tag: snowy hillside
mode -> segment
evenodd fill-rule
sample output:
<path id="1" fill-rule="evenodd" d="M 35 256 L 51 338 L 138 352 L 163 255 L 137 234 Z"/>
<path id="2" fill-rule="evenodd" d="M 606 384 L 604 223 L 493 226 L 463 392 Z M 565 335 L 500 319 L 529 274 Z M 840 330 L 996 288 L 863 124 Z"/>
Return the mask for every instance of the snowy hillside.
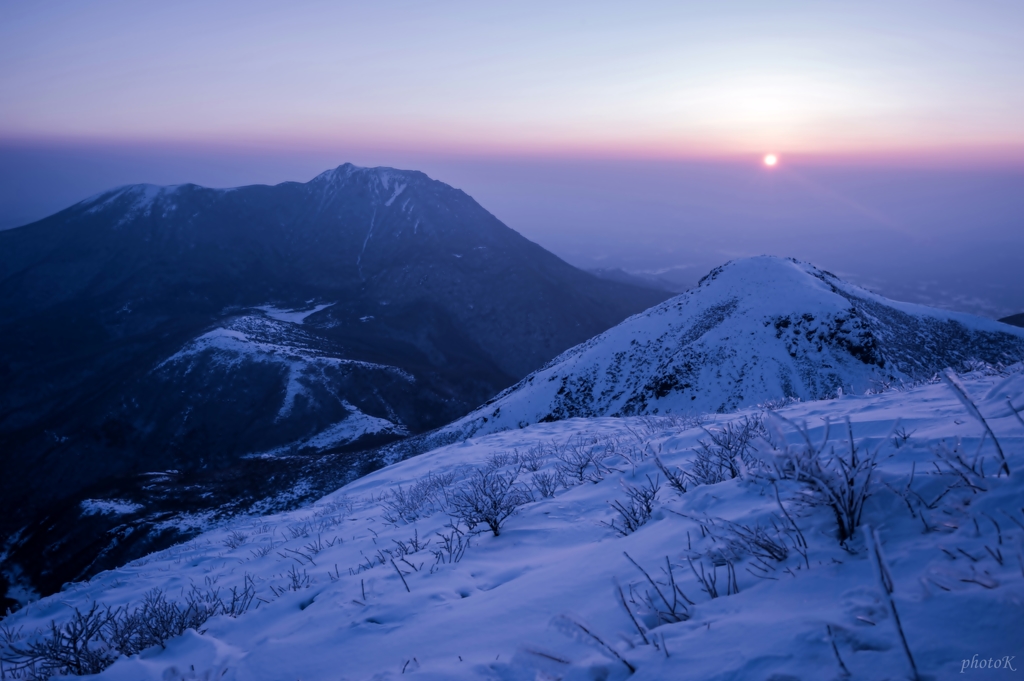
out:
<path id="1" fill-rule="evenodd" d="M 1024 428 L 1024 366 L 1009 370 L 984 367 L 958 379 L 925 381 L 916 387 L 711 417 L 645 416 L 565 420 L 470 439 L 379 470 L 298 511 L 238 522 L 65 589 L 5 618 L 2 631 L 6 675 L 25 679 L 27 672 L 10 671 L 35 642 L 39 653 L 52 620 L 63 626 L 76 610 L 84 616 L 95 602 L 121 610 L 93 610 L 93 644 L 95 670 L 127 651 L 97 678 L 130 680 L 391 679 L 410 673 L 424 679 L 833 679 L 848 671 L 856 678 L 911 678 L 913 663 L 924 679 L 959 678 L 961 669 L 1018 655 L 1024 622 Z"/>
<path id="2" fill-rule="evenodd" d="M 845 282 L 806 263 L 773 257 L 759 257 L 730 262 L 708 273 L 697 288 L 650 309 L 569 350 L 477 410 L 427 438 L 440 441 L 573 417 L 644 414 L 727 412 L 778 398 L 816 399 L 912 381 L 969 360 L 1009 364 L 1024 359 L 1024 332 L 1007 325 L 969 315 L 892 301 Z"/>
<path id="3" fill-rule="evenodd" d="M 325 304 L 305 311 L 283 310 L 264 305 L 260 313 L 234 317 L 224 326 L 208 331 L 159 364 L 154 372 L 164 380 L 179 385 L 187 384 L 187 377 L 201 377 L 204 386 L 189 392 L 218 399 L 225 399 L 218 385 L 236 387 L 242 380 L 238 377 L 258 374 L 257 365 L 269 366 L 278 383 L 275 389 L 266 390 L 267 395 L 280 394 L 281 399 L 272 422 L 274 436 L 265 436 L 264 441 L 282 440 L 292 434 L 298 438 L 267 451 L 284 452 L 306 447 L 322 450 L 354 442 L 367 435 L 389 434 L 404 435 L 409 434 L 394 408 L 383 396 L 393 391 L 407 391 L 416 381 L 412 375 L 397 367 L 339 357 L 337 348 L 304 330 L 302 324 L 305 318 L 330 306 Z M 353 405 L 354 401 L 372 404 L 373 409 L 392 418 L 369 415 Z M 191 410 L 185 409 L 185 420 Z"/>

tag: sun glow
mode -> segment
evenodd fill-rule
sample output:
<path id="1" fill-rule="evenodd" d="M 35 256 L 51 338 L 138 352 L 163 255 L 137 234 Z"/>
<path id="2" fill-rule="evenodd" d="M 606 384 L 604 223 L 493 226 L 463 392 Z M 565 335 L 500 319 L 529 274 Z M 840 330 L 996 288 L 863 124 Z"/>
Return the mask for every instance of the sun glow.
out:
<path id="1" fill-rule="evenodd" d="M 777 165 L 778 161 L 777 155 L 773 154 L 767 154 L 763 160 L 764 164 L 769 167 L 773 167 Z"/>

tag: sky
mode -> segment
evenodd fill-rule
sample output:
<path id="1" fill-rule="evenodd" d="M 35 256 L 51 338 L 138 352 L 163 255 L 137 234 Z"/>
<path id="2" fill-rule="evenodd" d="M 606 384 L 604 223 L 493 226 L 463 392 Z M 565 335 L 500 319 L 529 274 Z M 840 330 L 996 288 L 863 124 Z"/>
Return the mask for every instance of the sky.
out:
<path id="1" fill-rule="evenodd" d="M 98 0 L 0 4 L 0 229 L 31 222 L 107 187 L 134 182 L 194 182 L 215 187 L 305 179 L 344 162 L 412 168 L 464 189 L 507 224 L 578 266 L 667 273 L 681 280 L 731 257 L 769 252 L 805 258 L 891 295 L 992 316 L 1024 310 L 1024 277 L 1016 272 L 1024 236 L 1024 3 L 1013 1 L 762 2 L 514 3 L 428 2 L 205 2 L 145 3 Z M 768 170 L 760 161 L 769 151 L 780 155 L 780 165 Z"/>

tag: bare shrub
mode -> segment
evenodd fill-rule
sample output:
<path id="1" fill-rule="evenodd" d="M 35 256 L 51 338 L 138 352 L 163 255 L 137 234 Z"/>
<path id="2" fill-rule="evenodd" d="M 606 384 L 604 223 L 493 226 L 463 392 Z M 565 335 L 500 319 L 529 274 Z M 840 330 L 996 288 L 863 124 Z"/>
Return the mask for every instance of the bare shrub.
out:
<path id="1" fill-rule="evenodd" d="M 604 463 L 611 455 L 606 446 L 599 444 L 596 438 L 586 437 L 581 433 L 570 439 L 563 445 L 555 448 L 555 455 L 559 462 L 555 467 L 558 474 L 567 486 L 571 484 L 581 484 L 588 481 L 596 483 L 603 479 L 608 470 Z"/>
<path id="2" fill-rule="evenodd" d="M 689 413 L 679 414 L 669 413 L 662 417 L 670 423 L 672 427 L 681 430 L 688 430 L 700 427 L 708 421 L 708 415 L 701 413 Z"/>
<path id="3" fill-rule="evenodd" d="M 620 536 L 625 536 L 634 532 L 649 521 L 653 512 L 653 506 L 657 493 L 660 488 L 659 478 L 652 479 L 648 474 L 646 484 L 635 486 L 622 482 L 627 495 L 625 503 L 617 500 L 608 504 L 617 511 L 620 517 L 618 521 L 614 519 L 605 525 L 615 530 Z"/>
<path id="4" fill-rule="evenodd" d="M 626 426 L 627 430 L 638 442 L 642 446 L 653 439 L 669 430 L 676 430 L 683 431 L 699 427 L 706 423 L 708 418 L 706 414 L 677 414 L 670 413 L 662 415 L 645 415 L 635 418 L 636 425 L 632 427 Z"/>
<path id="5" fill-rule="evenodd" d="M 806 443 L 800 447 L 788 447 L 776 456 L 772 464 L 773 470 L 768 476 L 773 480 L 793 480 L 807 485 L 813 494 L 812 503 L 829 507 L 834 514 L 837 524 L 837 539 L 844 547 L 860 524 L 865 504 L 872 493 L 872 482 L 877 463 L 878 450 L 860 452 L 853 436 L 852 426 L 847 419 L 848 447 L 837 452 L 834 446 L 830 447 L 826 456 L 825 450 L 829 440 L 829 430 L 827 422 L 823 442 L 819 445 L 813 444 L 806 428 L 797 428 Z"/>
<path id="6" fill-rule="evenodd" d="M 791 524 L 791 520 L 772 516 L 770 528 L 756 524 L 752 526 L 722 519 L 706 518 L 695 518 L 681 514 L 697 522 L 701 528 L 702 536 L 710 536 L 715 543 L 715 548 L 706 554 L 715 564 L 734 563 L 749 556 L 753 570 L 746 568 L 752 575 L 763 578 L 776 570 L 776 565 L 784 563 L 794 550 L 806 559 L 806 548 L 802 533 Z"/>
<path id="7" fill-rule="evenodd" d="M 652 628 L 663 623 L 671 624 L 685 621 L 690 618 L 689 606 L 694 604 L 685 594 L 676 582 L 673 567 L 666 555 L 665 567 L 661 568 L 664 581 L 658 582 L 625 551 L 624 556 L 643 574 L 647 585 L 654 591 L 629 583 L 629 601 L 641 616 L 653 616 L 654 622 L 649 624 Z M 632 618 L 633 614 L 620 587 L 619 591 L 620 601 Z M 640 628 L 634 618 L 634 623 Z"/>
<path id="8" fill-rule="evenodd" d="M 519 453 L 519 462 L 523 469 L 529 472 L 538 472 L 544 463 L 544 455 L 541 447 L 533 447 L 525 452 Z"/>
<path id="9" fill-rule="evenodd" d="M 288 529 L 292 539 L 305 538 L 309 537 L 313 529 L 309 521 L 307 520 L 300 523 L 292 525 Z"/>
<path id="10" fill-rule="evenodd" d="M 688 492 L 688 476 L 687 472 L 680 468 L 669 469 L 658 457 L 654 457 L 655 464 L 661 472 L 666 478 L 667 484 L 681 494 Z"/>
<path id="11" fill-rule="evenodd" d="M 697 566 L 695 566 L 692 558 L 687 558 L 688 562 L 695 577 L 701 585 L 701 590 L 708 594 L 711 599 L 717 598 L 721 595 L 718 583 L 718 570 L 720 566 L 726 568 L 726 582 L 725 595 L 732 595 L 740 592 L 736 578 L 735 567 L 733 562 L 727 559 L 713 560 L 710 568 L 706 570 L 702 560 L 698 560 Z"/>
<path id="12" fill-rule="evenodd" d="M 266 522 L 263 518 L 255 518 L 252 523 L 254 535 L 272 534 L 275 530 L 276 526 Z"/>
<path id="13" fill-rule="evenodd" d="M 405 541 L 399 540 L 391 540 L 396 546 L 396 550 L 399 558 L 419 552 L 428 548 L 430 544 L 430 540 L 424 541 L 420 540 L 418 536 L 418 530 L 414 530 L 414 536 Z"/>
<path id="14" fill-rule="evenodd" d="M 1010 469 L 1001 445 L 995 434 L 971 397 L 963 384 L 955 374 L 948 370 L 939 374 L 940 378 L 950 387 L 967 410 L 983 427 L 986 433 L 992 440 L 997 451 L 1000 463 L 999 474 L 1010 475 Z"/>
<path id="15" fill-rule="evenodd" d="M 501 527 L 517 510 L 521 506 L 534 500 L 528 488 L 517 484 L 517 472 L 502 473 L 494 468 L 476 469 L 465 483 L 450 496 L 450 511 L 453 516 L 465 523 L 471 531 L 479 524 L 486 524 L 495 537 L 499 536 Z"/>
<path id="16" fill-rule="evenodd" d="M 466 551 L 470 546 L 470 536 L 456 524 L 448 523 L 449 532 L 440 532 L 436 533 L 440 540 L 438 548 L 432 550 L 436 564 L 450 564 L 460 562 Z"/>
<path id="17" fill-rule="evenodd" d="M 537 472 L 532 475 L 531 479 L 535 488 L 542 498 L 553 498 L 561 482 L 557 474 L 545 472 Z"/>
<path id="18" fill-rule="evenodd" d="M 155 589 L 147 593 L 141 605 L 133 609 L 126 606 L 115 608 L 106 607 L 94 602 L 87 612 L 76 609 L 69 621 L 58 624 L 54 619 L 45 633 L 23 646 L 13 643 L 6 646 L 3 659 L 14 666 L 7 669 L 28 671 L 32 678 L 46 679 L 53 675 L 80 675 L 100 673 L 122 655 L 130 656 L 157 645 L 165 647 L 166 642 L 190 629 L 203 633 L 202 626 L 211 618 L 218 615 L 238 616 L 247 611 L 255 597 L 255 586 L 251 577 L 246 574 L 242 588 L 232 588 L 229 600 L 222 597 L 219 589 L 203 590 L 193 585 L 182 603 L 170 601 L 162 591 Z"/>
<path id="19" fill-rule="evenodd" d="M 313 583 L 313 579 L 307 573 L 304 568 L 300 573 L 293 564 L 286 575 L 287 581 L 284 586 L 280 587 L 270 586 L 272 592 L 279 597 L 288 591 L 299 591 L 310 587 Z"/>
<path id="20" fill-rule="evenodd" d="M 385 522 L 395 525 L 401 523 L 408 524 L 446 509 L 449 503 L 449 491 L 456 480 L 456 473 L 448 472 L 441 474 L 431 473 L 407 488 L 400 486 L 381 494 L 377 499 L 383 510 L 382 516 Z"/>
<path id="21" fill-rule="evenodd" d="M 230 549 L 235 549 L 240 547 L 246 543 L 248 539 L 248 535 L 237 530 L 233 530 L 223 542 L 224 546 Z"/>
<path id="22" fill-rule="evenodd" d="M 314 518 L 331 518 L 337 520 L 336 524 L 346 516 L 351 514 L 353 507 L 353 502 L 346 497 L 340 497 L 333 500 L 319 503 L 314 507 L 313 512 Z"/>
<path id="23" fill-rule="evenodd" d="M 76 608 L 73 617 L 62 625 L 51 619 L 48 631 L 38 640 L 30 642 L 26 647 L 11 645 L 6 652 L 6 662 L 12 665 L 13 670 L 31 670 L 37 678 L 48 678 L 52 675 L 83 675 L 100 673 L 114 662 L 120 653 L 106 641 L 106 632 L 116 612 L 93 603 L 89 611 L 84 613 Z"/>
<path id="24" fill-rule="evenodd" d="M 696 484 L 711 485 L 742 476 L 745 469 L 758 465 L 759 461 L 754 456 L 753 442 L 766 434 L 762 418 L 745 417 L 740 421 L 732 421 L 717 429 L 704 429 L 709 439 L 700 441 L 689 476 Z"/>
<path id="25" fill-rule="evenodd" d="M 519 456 L 517 451 L 513 452 L 502 451 L 504 452 L 495 452 L 490 455 L 485 463 L 486 466 L 493 469 L 498 469 L 510 466 L 518 466 L 519 462 Z"/>
<path id="26" fill-rule="evenodd" d="M 798 403 L 801 401 L 799 397 L 792 397 L 774 398 L 770 399 L 758 405 L 758 408 L 767 411 L 777 411 L 792 404 Z"/>

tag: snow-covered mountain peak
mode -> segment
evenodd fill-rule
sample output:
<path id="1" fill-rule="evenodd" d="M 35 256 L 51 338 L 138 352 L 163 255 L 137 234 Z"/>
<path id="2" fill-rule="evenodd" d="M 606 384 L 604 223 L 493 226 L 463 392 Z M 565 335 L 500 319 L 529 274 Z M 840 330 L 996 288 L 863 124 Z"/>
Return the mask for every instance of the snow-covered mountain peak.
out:
<path id="1" fill-rule="evenodd" d="M 875 387 L 927 378 L 940 369 L 973 360 L 1009 364 L 1024 358 L 1024 332 L 990 320 L 887 300 L 809 264 L 790 259 L 763 256 L 730 262 L 710 272 L 695 289 L 662 303 L 569 350 L 476 411 L 442 430 L 443 440 L 574 417 L 691 412 L 728 412 L 774 399 L 818 399 L 839 394 L 862 393 Z"/>
<path id="2" fill-rule="evenodd" d="M 162 200 L 172 199 L 182 188 L 190 185 L 174 185 L 134 184 L 119 187 L 97 194 L 82 201 L 79 205 L 88 207 L 87 213 L 96 213 L 115 205 L 123 209 L 127 203 L 127 212 L 133 214 L 150 210 L 154 204 Z"/>
<path id="3" fill-rule="evenodd" d="M 376 195 L 379 200 L 389 206 L 409 184 L 428 179 L 426 175 L 418 171 L 409 171 L 386 167 L 365 168 L 346 163 L 334 169 L 322 172 L 307 184 L 312 190 L 328 193 L 336 191 L 353 184 L 361 185 Z"/>

